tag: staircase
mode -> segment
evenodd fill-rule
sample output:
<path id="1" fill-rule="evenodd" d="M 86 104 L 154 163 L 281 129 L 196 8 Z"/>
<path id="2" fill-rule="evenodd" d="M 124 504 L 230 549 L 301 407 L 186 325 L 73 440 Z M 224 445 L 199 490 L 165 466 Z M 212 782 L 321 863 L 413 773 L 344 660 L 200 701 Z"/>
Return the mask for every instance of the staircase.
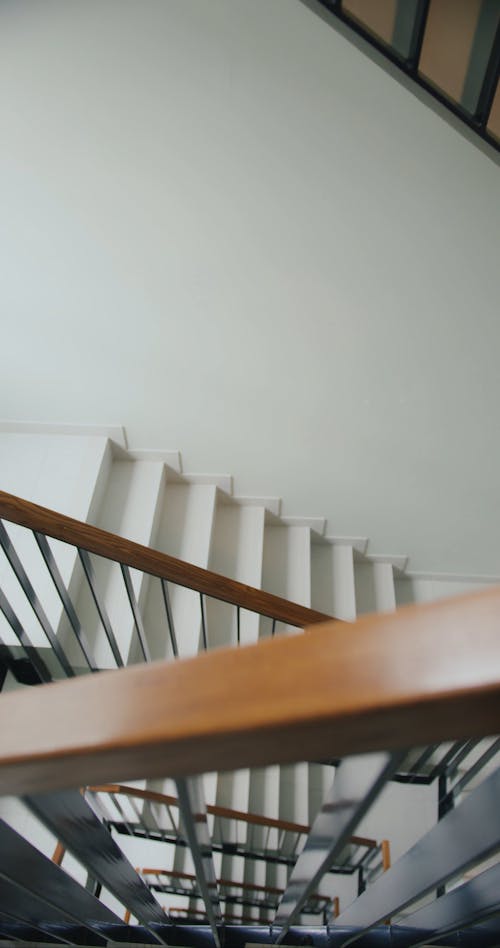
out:
<path id="1" fill-rule="evenodd" d="M 100 944 L 107 930 L 129 942 L 136 924 L 140 940 L 158 940 L 163 908 L 176 928 L 174 944 L 197 944 L 209 925 L 215 938 L 260 942 L 271 925 L 294 944 L 293 925 L 300 924 L 314 944 L 326 925 L 365 928 L 365 905 L 397 860 L 404 886 L 408 856 L 416 845 L 426 846 L 437 860 L 436 821 L 454 819 L 458 802 L 470 808 L 472 824 L 494 798 L 499 740 L 471 738 L 392 754 L 368 754 L 342 762 L 318 754 L 313 760 L 207 773 L 201 778 L 150 778 L 114 784 L 89 781 L 84 796 L 69 790 L 55 794 L 0 798 L 4 856 L 9 852 L 38 879 L 53 877 L 72 909 L 61 924 L 61 904 L 45 889 L 44 908 L 31 889 L 28 907 L 19 893 L 28 882 L 14 875 L 5 858 L 0 870 L 0 938 Z M 230 476 L 184 473 L 178 452 L 128 450 L 122 430 L 29 431 L 20 429 L 1 432 L 2 489 L 199 568 L 199 584 L 207 570 L 229 579 L 245 604 L 243 586 L 263 591 L 258 609 L 237 605 L 221 579 L 219 597 L 160 578 L 152 556 L 150 573 L 133 567 L 132 548 L 125 543 L 116 561 L 96 555 L 90 530 L 88 549 L 48 539 L 39 527 L 33 534 L 7 517 L 0 537 L 4 551 L 0 575 L 2 693 L 37 694 L 40 682 L 85 676 L 123 666 L 180 659 L 299 634 L 301 628 L 331 617 L 351 623 L 364 613 L 393 612 L 400 606 L 490 588 L 493 579 L 412 575 L 405 556 L 372 554 L 367 538 L 330 536 L 322 519 L 282 516 L 280 498 L 235 497 Z M 426 915 L 436 910 L 435 890 L 465 882 L 480 889 L 479 877 L 464 877 L 469 864 L 483 863 L 496 880 L 495 846 L 479 842 L 474 855 L 463 854 L 454 875 L 447 867 L 423 890 L 421 902 L 398 896 L 380 921 L 396 914 L 402 931 L 408 914 L 413 934 L 399 944 L 417 944 L 415 930 L 426 930 Z M 340 832 L 331 826 L 332 780 L 335 794 L 358 801 Z M 100 880 L 107 874 L 95 854 L 120 868 L 109 889 Z M 469 944 L 494 944 L 492 931 L 476 929 Z M 329 834 L 338 841 L 319 861 L 317 874 L 310 869 Z M 292 882 L 308 865 L 309 885 L 296 896 Z M 386 944 L 391 930 L 383 926 L 366 944 Z M 97 925 L 84 932 L 79 921 L 98 911 Z M 87 825 L 88 841 L 77 835 L 76 824 Z M 451 890 L 441 904 L 450 906 Z"/>

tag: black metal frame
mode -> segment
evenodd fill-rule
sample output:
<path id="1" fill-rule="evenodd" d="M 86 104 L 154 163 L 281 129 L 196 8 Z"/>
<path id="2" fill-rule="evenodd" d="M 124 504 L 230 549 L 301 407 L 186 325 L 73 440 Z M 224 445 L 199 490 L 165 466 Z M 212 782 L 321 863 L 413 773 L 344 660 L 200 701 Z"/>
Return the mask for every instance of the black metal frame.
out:
<path id="1" fill-rule="evenodd" d="M 450 111 L 494 150 L 500 153 L 500 145 L 487 129 L 490 112 L 499 77 L 500 63 L 500 25 L 497 31 L 490 56 L 482 88 L 476 108 L 475 113 L 471 114 L 447 96 L 419 73 L 418 69 L 430 0 L 420 0 L 417 10 L 409 56 L 405 58 L 348 15 L 342 8 L 342 0 L 315 0 L 334 17 L 363 39 L 441 105 Z"/>

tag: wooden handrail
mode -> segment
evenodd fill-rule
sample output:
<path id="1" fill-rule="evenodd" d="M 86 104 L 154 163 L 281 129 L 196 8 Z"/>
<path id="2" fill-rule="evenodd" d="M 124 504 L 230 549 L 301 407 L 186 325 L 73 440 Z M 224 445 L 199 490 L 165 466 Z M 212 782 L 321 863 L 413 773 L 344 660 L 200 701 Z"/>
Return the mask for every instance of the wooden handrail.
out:
<path id="1" fill-rule="evenodd" d="M 276 819 L 253 813 L 249 813 L 215 805 L 206 805 L 207 813 L 222 818 L 231 819 L 249 824 L 273 828 L 307 835 L 309 831 L 309 825 L 299 824 L 293 822 Z M 92 792 L 99 792 L 125 795 L 168 806 L 178 807 L 179 803 L 177 797 L 160 793 L 156 791 L 147 790 L 118 784 L 90 785 L 86 789 Z"/>
<path id="2" fill-rule="evenodd" d="M 230 819 L 252 825 L 262 826 L 304 835 L 308 835 L 311 826 L 304 824 L 300 824 L 253 813 L 236 810 L 207 803 L 206 809 L 208 814 L 226 819 Z M 176 797 L 158 792 L 117 784 L 90 785 L 86 789 L 91 792 L 98 793 L 120 794 L 168 806 L 178 807 L 179 803 Z M 373 839 L 359 836 L 352 836 L 349 842 L 353 845 L 365 847 L 369 849 L 375 849 L 378 845 L 377 841 Z"/>
<path id="3" fill-rule="evenodd" d="M 393 614 L 366 616 L 354 624 L 321 624 L 310 635 L 282 636 L 238 649 L 220 649 L 173 663 L 151 663 L 0 695 L 0 792 L 22 794 L 110 780 L 187 774 L 341 756 L 354 753 L 401 748 L 498 733 L 500 729 L 500 589 L 494 588 L 476 594 L 402 609 Z"/>
<path id="4" fill-rule="evenodd" d="M 44 534 L 53 538 L 152 575 L 270 618 L 300 628 L 332 617 L 186 562 L 137 543 L 4 492 L 0 491 L 0 518 Z"/>

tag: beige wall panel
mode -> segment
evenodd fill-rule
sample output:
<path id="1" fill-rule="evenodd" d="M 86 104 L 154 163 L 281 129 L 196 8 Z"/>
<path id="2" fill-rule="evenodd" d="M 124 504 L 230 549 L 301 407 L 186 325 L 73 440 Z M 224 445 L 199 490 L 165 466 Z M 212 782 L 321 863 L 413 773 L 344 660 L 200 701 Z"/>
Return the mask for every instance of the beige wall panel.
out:
<path id="1" fill-rule="evenodd" d="M 430 6 L 420 61 L 420 73 L 456 101 L 460 101 L 467 72 L 470 55 L 481 6 L 481 0 L 432 0 Z"/>

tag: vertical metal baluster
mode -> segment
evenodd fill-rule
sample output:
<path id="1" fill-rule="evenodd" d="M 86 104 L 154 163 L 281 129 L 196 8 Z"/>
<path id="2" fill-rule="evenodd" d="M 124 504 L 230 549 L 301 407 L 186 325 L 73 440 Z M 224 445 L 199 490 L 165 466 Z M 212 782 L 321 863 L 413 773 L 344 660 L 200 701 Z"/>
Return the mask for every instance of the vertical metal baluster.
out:
<path id="1" fill-rule="evenodd" d="M 110 796 L 113 802 L 113 803 L 121 817 L 123 824 L 124 824 L 128 834 L 132 837 L 135 835 L 128 821 L 125 816 L 124 812 L 114 793 L 111 793 Z"/>
<path id="2" fill-rule="evenodd" d="M 75 674 L 61 646 L 39 599 L 16 552 L 2 521 L 0 521 L 0 543 L 12 569 L 28 600 L 63 670 L 68 677 L 73 677 Z"/>
<path id="3" fill-rule="evenodd" d="M 147 642 L 142 618 L 137 600 L 134 591 L 129 569 L 126 564 L 120 564 L 120 566 L 129 602 L 132 612 L 135 626 L 140 646 L 145 662 L 151 662 L 151 656 Z"/>
<path id="4" fill-rule="evenodd" d="M 165 842 L 167 842 L 167 832 L 161 827 L 155 814 L 151 806 L 150 805 L 149 810 L 150 816 L 155 825 L 155 831 L 161 839 Z"/>
<path id="5" fill-rule="evenodd" d="M 269 842 L 271 831 L 271 827 L 266 827 L 264 839 L 264 844 L 263 846 L 264 852 L 268 852 Z"/>
<path id="6" fill-rule="evenodd" d="M 241 607 L 237 606 L 237 643 L 239 647 L 241 641 L 240 628 L 240 608 Z"/>
<path id="7" fill-rule="evenodd" d="M 440 761 L 437 762 L 429 775 L 429 781 L 432 783 L 436 777 L 440 776 L 447 771 L 448 765 L 452 759 L 463 746 L 463 741 L 455 741 L 442 757 Z"/>
<path id="8" fill-rule="evenodd" d="M 428 746 L 417 758 L 413 764 L 410 773 L 408 783 L 412 783 L 416 777 L 420 776 L 420 768 L 424 767 L 427 762 L 435 751 L 440 745 L 436 743 Z"/>
<path id="9" fill-rule="evenodd" d="M 137 806 L 133 797 L 129 795 L 128 800 L 130 805 L 133 810 L 137 820 L 139 824 L 144 831 L 148 839 L 152 838 L 143 816 L 140 812 Z"/>
<path id="10" fill-rule="evenodd" d="M 156 941 L 165 944 L 164 937 L 151 928 L 152 923 L 163 925 L 169 921 L 110 833 L 82 795 L 76 789 L 23 797 L 23 801 L 31 811 L 83 866 L 87 871 L 136 916 L 140 923 L 146 927 Z"/>
<path id="11" fill-rule="evenodd" d="M 500 737 L 490 745 L 490 746 L 458 781 L 454 785 L 450 791 L 454 799 L 460 794 L 467 785 L 500 750 Z"/>
<path id="12" fill-rule="evenodd" d="M 275 635 L 276 623 L 276 619 L 273 619 L 272 622 L 272 627 L 271 636 L 274 637 Z"/>
<path id="13" fill-rule="evenodd" d="M 207 633 L 205 616 L 204 609 L 204 604 L 203 595 L 201 592 L 200 595 L 201 621 L 202 623 L 202 633 L 204 648 L 206 652 L 208 647 L 207 642 Z"/>
<path id="14" fill-rule="evenodd" d="M 179 656 L 178 648 L 170 600 L 167 582 L 165 579 L 160 579 L 167 620 L 173 653 L 176 658 Z"/>
<path id="15" fill-rule="evenodd" d="M 295 855 L 297 848 L 299 844 L 302 833 L 297 833 L 295 841 L 292 848 L 291 853 L 293 855 Z"/>
<path id="16" fill-rule="evenodd" d="M 41 682 L 50 682 L 52 677 L 43 660 L 39 655 L 24 629 L 1 588 L 0 589 L 0 610 L 15 634 L 26 655 L 27 658 L 33 667 Z"/>
<path id="17" fill-rule="evenodd" d="M 97 585 L 94 569 L 89 555 L 87 551 L 78 547 L 78 552 L 96 608 L 114 658 L 118 667 L 123 667 L 123 662 L 119 650 L 105 606 L 101 599 Z"/>
<path id="18" fill-rule="evenodd" d="M 344 848 L 356 827 L 393 774 L 404 757 L 403 753 L 395 754 L 380 753 L 345 759 L 337 768 L 334 781 L 311 828 L 304 847 L 291 873 L 285 893 L 281 898 L 273 924 L 281 928 L 277 943 L 281 943 L 290 927 L 299 916 L 302 908 L 324 874 Z"/>
<path id="19" fill-rule="evenodd" d="M 94 672 L 99 670 L 86 636 L 82 628 L 69 594 L 61 575 L 52 551 L 44 534 L 33 531 L 34 536 L 65 611 L 81 650 L 90 670 Z"/>
<path id="20" fill-rule="evenodd" d="M 218 890 L 212 853 L 211 842 L 208 830 L 207 816 L 203 793 L 201 778 L 181 778 L 176 781 L 179 804 L 185 834 L 190 847 L 199 889 L 203 899 L 216 948 L 220 948 L 220 942 L 217 927 L 222 921 Z"/>

